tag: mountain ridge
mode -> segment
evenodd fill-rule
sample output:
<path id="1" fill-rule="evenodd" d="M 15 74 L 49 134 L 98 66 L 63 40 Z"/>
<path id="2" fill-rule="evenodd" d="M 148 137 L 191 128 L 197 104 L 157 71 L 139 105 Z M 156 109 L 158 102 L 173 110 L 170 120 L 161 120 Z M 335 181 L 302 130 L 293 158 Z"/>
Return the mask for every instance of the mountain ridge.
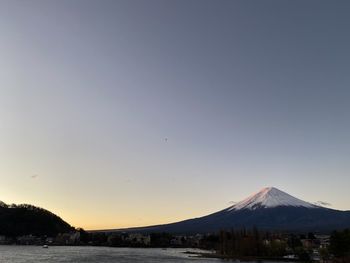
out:
<path id="1" fill-rule="evenodd" d="M 214 213 L 204 216 L 173 223 L 153 226 L 121 229 L 115 231 L 136 232 L 160 232 L 181 233 L 185 234 L 190 233 L 201 233 L 216 232 L 222 229 L 243 228 L 249 228 L 256 227 L 266 230 L 291 231 L 304 231 L 327 232 L 337 229 L 350 227 L 350 211 L 342 211 L 319 206 L 302 200 L 288 194 L 274 187 L 266 187 L 238 203 L 234 205 Z"/>
<path id="2" fill-rule="evenodd" d="M 25 235 L 44 236 L 46 235 L 51 237 L 55 236 L 59 233 L 64 233 L 72 231 L 74 228 L 57 215 L 45 209 L 31 205 L 27 204 L 14 205 L 16 204 L 8 205 L 2 201 L 0 204 L 0 235 L 8 236 L 13 237 Z"/>
<path id="3" fill-rule="evenodd" d="M 268 208 L 282 206 L 307 207 L 308 208 L 317 208 L 321 207 L 316 205 L 302 200 L 288 194 L 274 187 L 265 187 L 256 193 L 252 194 L 247 198 L 235 204 L 227 209 L 231 210 L 250 209 L 254 210 L 255 209 L 265 207 L 263 208 Z"/>

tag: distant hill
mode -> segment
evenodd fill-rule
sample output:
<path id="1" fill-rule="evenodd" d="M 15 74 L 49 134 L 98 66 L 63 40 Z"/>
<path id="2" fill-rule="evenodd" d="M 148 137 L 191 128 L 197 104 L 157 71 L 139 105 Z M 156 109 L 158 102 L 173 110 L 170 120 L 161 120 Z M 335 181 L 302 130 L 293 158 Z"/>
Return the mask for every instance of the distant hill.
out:
<path id="1" fill-rule="evenodd" d="M 41 236 L 45 235 L 50 236 L 55 236 L 59 233 L 65 233 L 71 231 L 73 228 L 66 222 L 56 215 L 47 210 L 31 205 L 26 204 L 18 205 L 8 205 L 0 201 L 0 235 L 11 236 L 13 237 L 33 234 L 31 235 Z"/>
<path id="2" fill-rule="evenodd" d="M 224 210 L 202 217 L 169 224 L 138 228 L 122 229 L 122 231 L 135 232 L 159 232 L 182 233 L 201 233 L 216 232 L 222 229 L 241 228 L 248 228 L 257 227 L 264 230 L 271 230 L 301 232 L 304 231 L 327 232 L 337 229 L 350 228 L 350 211 L 341 211 L 327 208 L 303 201 L 273 187 L 267 187 L 240 202 Z"/>

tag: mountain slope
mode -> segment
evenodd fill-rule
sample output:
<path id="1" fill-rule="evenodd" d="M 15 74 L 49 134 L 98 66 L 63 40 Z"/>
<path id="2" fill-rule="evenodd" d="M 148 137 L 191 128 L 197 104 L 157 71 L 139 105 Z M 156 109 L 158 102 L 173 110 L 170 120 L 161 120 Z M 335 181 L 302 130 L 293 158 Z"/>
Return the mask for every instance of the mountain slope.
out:
<path id="1" fill-rule="evenodd" d="M 196 233 L 215 232 L 221 229 L 238 228 L 244 227 L 249 228 L 256 226 L 261 229 L 271 230 L 292 231 L 310 231 L 327 232 L 341 228 L 350 227 L 350 211 L 343 211 L 335 210 L 319 206 L 303 201 L 273 187 L 263 189 L 257 193 L 230 207 L 221 211 L 202 217 L 164 225 L 153 226 L 149 227 L 128 229 L 127 231 L 148 232 Z"/>
<path id="2" fill-rule="evenodd" d="M 311 208 L 318 208 L 318 206 L 304 201 L 294 197 L 276 188 L 272 187 L 264 188 L 257 193 L 252 195 L 240 202 L 232 206 L 229 210 L 251 209 L 264 208 L 270 208 L 282 206 L 302 207 Z"/>
<path id="3" fill-rule="evenodd" d="M 27 235 L 31 234 L 37 236 L 41 236 L 45 235 L 50 236 L 55 236 L 59 233 L 63 233 L 71 231 L 73 228 L 67 223 L 59 217 L 52 213 L 47 210 L 30 205 L 7 205 L 1 201 L 0 206 L 0 235 L 11 236 L 15 237 L 18 236 Z"/>

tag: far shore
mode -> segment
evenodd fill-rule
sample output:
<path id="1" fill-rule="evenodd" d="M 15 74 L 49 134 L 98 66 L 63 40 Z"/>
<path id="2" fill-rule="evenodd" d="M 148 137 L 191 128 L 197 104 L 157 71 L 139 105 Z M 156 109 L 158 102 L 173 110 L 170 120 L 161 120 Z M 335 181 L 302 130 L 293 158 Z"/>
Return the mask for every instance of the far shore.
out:
<path id="1" fill-rule="evenodd" d="M 214 252 L 213 253 L 209 253 L 190 251 L 186 251 L 185 254 L 194 255 L 191 257 L 210 258 L 215 258 L 228 260 L 248 261 L 256 262 L 267 261 L 272 261 L 295 262 L 299 262 L 299 260 L 295 259 L 278 258 L 274 257 L 233 257 L 225 255 L 221 255 Z"/>

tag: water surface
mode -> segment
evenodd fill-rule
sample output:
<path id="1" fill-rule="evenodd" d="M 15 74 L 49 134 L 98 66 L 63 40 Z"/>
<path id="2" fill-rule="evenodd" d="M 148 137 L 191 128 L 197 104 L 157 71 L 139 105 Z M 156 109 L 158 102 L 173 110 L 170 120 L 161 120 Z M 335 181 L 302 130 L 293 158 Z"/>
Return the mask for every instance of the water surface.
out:
<path id="1" fill-rule="evenodd" d="M 211 259 L 194 257 L 191 255 L 182 253 L 190 249 L 165 249 L 141 248 L 120 248 L 98 247 L 66 247 L 62 246 L 45 249 L 39 246 L 0 246 L 0 263 L 39 263 L 43 262 L 48 263 L 58 262 L 87 263 L 138 263 L 138 262 L 149 263 L 165 262 L 174 263 L 189 263 L 193 262 L 202 263 L 211 263 L 228 262 L 219 259 L 209 258 Z M 191 251 L 197 251 L 192 249 L 191 249 Z"/>

